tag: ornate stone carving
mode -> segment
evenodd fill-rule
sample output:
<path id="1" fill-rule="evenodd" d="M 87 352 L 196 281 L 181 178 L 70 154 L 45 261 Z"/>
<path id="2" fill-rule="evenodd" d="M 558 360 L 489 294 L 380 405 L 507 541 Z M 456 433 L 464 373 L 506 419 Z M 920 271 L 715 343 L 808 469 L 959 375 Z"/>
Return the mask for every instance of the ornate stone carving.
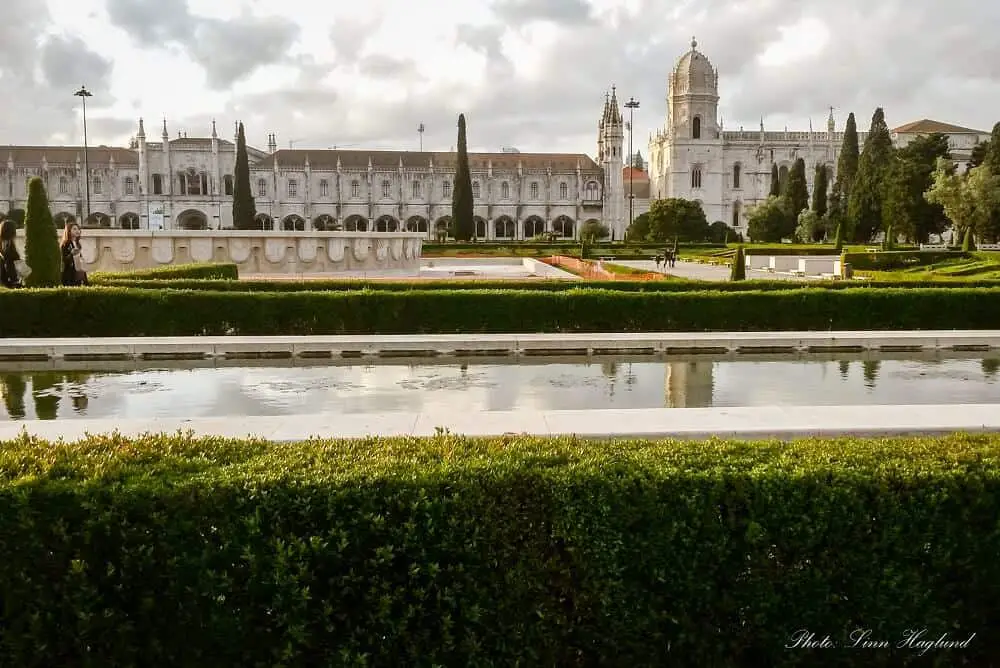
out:
<path id="1" fill-rule="evenodd" d="M 85 236 L 81 238 L 81 255 L 84 262 L 91 264 L 98 260 L 99 252 L 98 243 L 96 239 Z"/>
<path id="2" fill-rule="evenodd" d="M 365 261 L 369 256 L 371 249 L 371 239 L 367 238 L 358 238 L 354 240 L 353 249 L 353 254 L 355 259 L 360 262 Z"/>
<path id="3" fill-rule="evenodd" d="M 393 260 L 399 260 L 402 258 L 404 251 L 404 239 L 393 239 L 390 244 L 390 249 L 391 255 Z"/>
<path id="4" fill-rule="evenodd" d="M 118 262 L 125 263 L 131 263 L 135 260 L 136 250 L 136 240 L 133 238 L 116 238 L 112 240 L 111 246 L 113 256 Z"/>
<path id="5" fill-rule="evenodd" d="M 344 260 L 345 252 L 347 244 L 347 240 L 342 238 L 332 238 L 328 241 L 327 250 L 329 259 L 333 262 L 340 262 Z"/>
<path id="6" fill-rule="evenodd" d="M 189 249 L 192 261 L 200 263 L 210 262 L 213 258 L 214 240 L 210 238 L 192 238 L 189 243 Z"/>
<path id="7" fill-rule="evenodd" d="M 151 243 L 150 248 L 151 255 L 154 262 L 161 264 L 168 264 L 172 262 L 174 258 L 174 240 L 170 238 L 154 238 Z"/>
<path id="8" fill-rule="evenodd" d="M 317 256 L 317 240 L 312 238 L 307 238 L 298 240 L 298 255 L 299 259 L 305 262 L 313 262 Z"/>
<path id="9" fill-rule="evenodd" d="M 375 252 L 376 260 L 380 262 L 385 261 L 388 256 L 389 250 L 389 241 L 384 239 L 378 239 L 376 243 Z"/>
<path id="10" fill-rule="evenodd" d="M 238 238 L 229 240 L 229 249 L 230 259 L 236 263 L 242 263 L 248 260 L 251 254 L 251 243 L 250 239 Z"/>
<path id="11" fill-rule="evenodd" d="M 269 262 L 278 263 L 284 260 L 287 248 L 287 244 L 285 239 L 265 239 L 264 251 L 265 257 Z"/>
<path id="12" fill-rule="evenodd" d="M 407 239 L 405 244 L 404 257 L 407 259 L 413 259 L 419 256 L 420 241 L 416 239 Z"/>

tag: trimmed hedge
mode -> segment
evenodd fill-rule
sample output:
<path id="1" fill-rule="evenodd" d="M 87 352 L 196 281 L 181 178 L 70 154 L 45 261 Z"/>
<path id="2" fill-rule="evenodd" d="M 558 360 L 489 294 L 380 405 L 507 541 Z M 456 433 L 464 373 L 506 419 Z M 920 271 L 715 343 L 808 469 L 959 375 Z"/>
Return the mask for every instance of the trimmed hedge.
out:
<path id="1" fill-rule="evenodd" d="M 851 264 L 855 271 L 885 271 L 932 264 L 948 260 L 967 257 L 968 253 L 960 251 L 882 251 L 873 253 L 844 253 L 842 257 L 843 262 Z"/>
<path id="2" fill-rule="evenodd" d="M 607 290 L 533 291 L 438 290 L 262 293 L 94 288 L 0 291 L 0 313 L 16 313 L 18 317 L 3 320 L 2 337 L 87 336 L 262 335 L 522 332 L 784 331 L 815 330 L 1000 329 L 1000 289 L 812 289 L 734 293 L 714 292 L 624 292 Z"/>
<path id="3" fill-rule="evenodd" d="M 189 264 L 171 265 L 149 269 L 123 272 L 97 272 L 90 277 L 92 282 L 99 283 L 107 283 L 124 280 L 131 281 L 198 280 L 235 280 L 239 279 L 238 266 L 234 263 L 193 263 Z"/>
<path id="4" fill-rule="evenodd" d="M 997 620 L 1000 610 L 1000 439 L 994 436 L 778 442 L 589 442 L 530 438 L 468 439 L 448 434 L 435 438 L 282 444 L 217 439 L 93 437 L 75 444 L 26 440 L 0 443 L 0 665 L 27 668 L 57 666 L 543 666 L 726 667 L 988 665 L 997 658 Z M 962 649 L 852 649 L 844 646 L 859 627 L 895 647 L 909 628 L 928 629 L 924 640 L 974 638 Z M 787 649 L 801 628 L 836 640 L 838 649 Z"/>
<path id="5" fill-rule="evenodd" d="M 102 279 L 102 284 L 114 287 L 146 289 L 201 290 L 232 292 L 375 291 L 391 291 L 518 290 L 563 292 L 571 290 L 594 289 L 627 292 L 675 292 L 698 291 L 723 292 L 768 291 L 788 291 L 808 289 L 915 288 L 1000 288 L 1000 280 L 988 279 L 961 281 L 950 280 L 848 281 L 800 281 L 756 279 L 738 282 L 720 281 L 702 281 L 667 277 L 667 280 L 647 281 L 618 280 L 614 281 L 570 280 L 464 280 L 371 280 L 349 279 L 309 280 L 188 280 L 184 279 L 160 280 L 136 280 L 128 278 Z"/>

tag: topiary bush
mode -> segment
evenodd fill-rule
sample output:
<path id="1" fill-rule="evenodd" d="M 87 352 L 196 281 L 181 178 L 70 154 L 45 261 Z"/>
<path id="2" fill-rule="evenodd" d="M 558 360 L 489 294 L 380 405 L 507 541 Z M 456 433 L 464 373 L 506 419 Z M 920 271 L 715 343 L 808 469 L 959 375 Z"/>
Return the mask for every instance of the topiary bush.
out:
<path id="1" fill-rule="evenodd" d="M 62 257 L 57 234 L 46 193 L 43 180 L 37 176 L 29 180 L 27 206 L 25 218 L 25 261 L 31 271 L 23 281 L 27 287 L 52 287 L 61 285 Z"/>

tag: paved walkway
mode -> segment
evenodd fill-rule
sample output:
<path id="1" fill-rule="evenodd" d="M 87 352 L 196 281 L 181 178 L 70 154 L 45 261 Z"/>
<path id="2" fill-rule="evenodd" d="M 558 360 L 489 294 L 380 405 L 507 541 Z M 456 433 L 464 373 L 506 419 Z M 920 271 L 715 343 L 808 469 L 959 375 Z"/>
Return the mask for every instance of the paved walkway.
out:
<path id="1" fill-rule="evenodd" d="M 222 336 L 87 338 L 0 338 L 0 359 L 149 359 L 177 357 L 245 357 L 249 356 L 326 357 L 345 355 L 396 355 L 535 354 L 709 353 L 815 352 L 858 351 L 985 350 L 1000 348 L 1000 330 L 927 331 L 718 332 L 568 333 L 540 334 L 531 333 L 465 334 L 261 336 Z"/>
<path id="2" fill-rule="evenodd" d="M 770 407 L 642 409 L 618 410 L 488 411 L 440 414 L 403 412 L 379 414 L 328 414 L 180 419 L 104 419 L 0 422 L 0 441 L 17 438 L 24 432 L 48 440 L 79 440 L 90 434 L 118 432 L 125 436 L 193 431 L 195 435 L 234 438 L 253 436 L 284 442 L 323 438 L 360 438 L 372 436 L 433 436 L 440 428 L 467 436 L 495 436 L 515 434 L 593 438 L 670 438 L 705 439 L 709 437 L 751 439 L 849 435 L 876 436 L 907 434 L 944 434 L 958 432 L 1000 432 L 1000 413 L 995 405 L 971 405 Z"/>
<path id="3" fill-rule="evenodd" d="M 643 270 L 645 271 L 663 273 L 680 278 L 709 281 L 728 281 L 730 277 L 730 270 L 728 266 L 705 264 L 686 261 L 678 261 L 674 267 L 662 268 L 657 268 L 655 262 L 647 260 L 622 260 L 614 263 Z M 747 279 L 760 279 L 798 281 L 819 280 L 819 277 L 800 277 L 788 274 L 747 269 Z"/>

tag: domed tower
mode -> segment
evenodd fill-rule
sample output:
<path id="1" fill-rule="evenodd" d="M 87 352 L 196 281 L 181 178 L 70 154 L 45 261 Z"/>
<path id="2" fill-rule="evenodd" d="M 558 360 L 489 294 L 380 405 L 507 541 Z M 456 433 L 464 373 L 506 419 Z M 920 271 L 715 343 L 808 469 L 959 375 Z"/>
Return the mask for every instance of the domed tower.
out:
<path id="1" fill-rule="evenodd" d="M 718 73 L 706 56 L 697 50 L 697 41 L 692 37 L 691 49 L 681 57 L 669 78 L 667 101 L 667 130 L 673 140 L 706 140 L 719 138 L 720 132 L 718 121 Z"/>

